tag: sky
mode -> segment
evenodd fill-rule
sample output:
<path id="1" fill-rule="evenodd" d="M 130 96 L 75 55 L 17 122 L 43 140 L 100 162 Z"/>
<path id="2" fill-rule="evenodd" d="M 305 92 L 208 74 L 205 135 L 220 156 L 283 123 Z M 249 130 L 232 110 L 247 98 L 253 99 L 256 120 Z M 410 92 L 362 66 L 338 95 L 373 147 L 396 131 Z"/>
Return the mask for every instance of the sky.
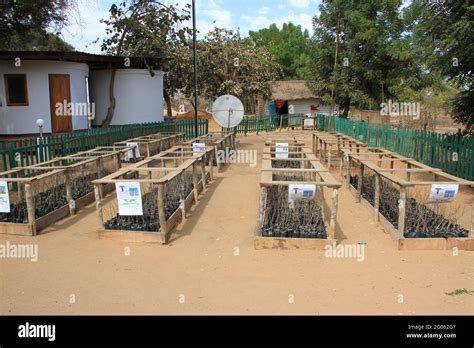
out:
<path id="1" fill-rule="evenodd" d="M 275 22 L 280 28 L 283 23 L 290 21 L 297 25 L 301 25 L 303 29 L 307 29 L 312 32 L 312 17 L 319 13 L 319 5 L 322 0 L 196 0 L 196 8 L 197 28 L 201 37 L 216 26 L 229 29 L 240 29 L 240 33 L 244 37 L 248 35 L 249 30 L 258 30 L 266 27 Z M 99 19 L 108 18 L 108 10 L 113 2 L 118 3 L 120 0 L 76 0 L 77 11 L 70 19 L 70 23 L 63 33 L 63 39 L 74 46 L 76 50 L 91 53 L 100 53 L 100 45 L 105 34 L 105 26 Z M 183 4 L 190 2 L 192 0 L 164 0 L 165 2 Z M 99 38 L 98 43 L 93 42 Z"/>

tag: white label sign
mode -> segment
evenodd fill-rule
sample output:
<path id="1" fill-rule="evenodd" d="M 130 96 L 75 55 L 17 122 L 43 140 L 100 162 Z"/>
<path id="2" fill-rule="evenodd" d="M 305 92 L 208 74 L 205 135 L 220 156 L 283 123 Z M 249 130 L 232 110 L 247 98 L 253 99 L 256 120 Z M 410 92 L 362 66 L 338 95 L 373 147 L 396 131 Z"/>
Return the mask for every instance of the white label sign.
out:
<path id="1" fill-rule="evenodd" d="M 288 143 L 276 143 L 275 158 L 279 158 L 288 159 L 289 145 Z"/>
<path id="2" fill-rule="evenodd" d="M 315 197 L 316 191 L 316 185 L 312 184 L 290 184 L 289 187 L 288 197 L 289 201 L 293 201 L 296 199 L 301 199 L 306 198 L 310 199 Z"/>
<path id="3" fill-rule="evenodd" d="M 5 181 L 0 181 L 0 212 L 3 213 L 10 213 L 10 203 L 9 196 L 8 183 Z"/>
<path id="4" fill-rule="evenodd" d="M 118 203 L 119 215 L 124 216 L 142 216 L 143 214 L 142 199 L 140 185 L 138 182 L 116 182 L 116 190 Z"/>
<path id="5" fill-rule="evenodd" d="M 127 154 L 127 159 L 130 160 L 134 158 L 134 154 L 133 151 L 135 151 L 135 158 L 139 158 L 140 157 L 140 153 L 139 144 L 135 142 L 129 142 L 131 143 L 127 143 L 126 146 L 132 148 Z"/>
<path id="6" fill-rule="evenodd" d="M 202 155 L 205 150 L 206 144 L 204 143 L 193 143 L 193 156 L 200 155 Z"/>
<path id="7" fill-rule="evenodd" d="M 454 200 L 458 193 L 459 188 L 459 184 L 432 184 L 430 194 L 427 203 L 434 203 L 449 202 Z"/>

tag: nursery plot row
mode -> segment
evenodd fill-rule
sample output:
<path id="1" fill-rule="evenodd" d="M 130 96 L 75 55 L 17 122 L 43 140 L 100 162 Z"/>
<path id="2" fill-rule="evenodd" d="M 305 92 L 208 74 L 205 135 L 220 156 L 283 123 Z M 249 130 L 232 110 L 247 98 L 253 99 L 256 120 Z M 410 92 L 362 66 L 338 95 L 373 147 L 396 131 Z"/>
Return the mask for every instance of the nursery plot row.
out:
<path id="1" fill-rule="evenodd" d="M 235 133 L 209 133 L 187 141 L 183 143 L 184 145 L 193 146 L 198 148 L 203 145 L 207 146 L 211 146 L 215 148 L 215 156 L 211 160 L 214 166 L 217 166 L 220 171 L 225 163 L 225 161 L 220 160 L 219 157 L 228 152 L 236 149 L 235 137 Z"/>
<path id="2" fill-rule="evenodd" d="M 394 168 L 397 159 L 400 163 L 405 160 L 408 161 L 409 159 L 396 153 L 380 147 L 365 147 L 367 148 L 355 149 L 342 149 L 342 160 L 340 163 L 340 176 L 342 181 L 347 185 L 348 185 L 352 176 L 354 171 L 358 172 L 360 170 L 362 161 L 376 162 L 379 167 L 395 169 Z M 412 168 L 429 168 L 422 164 L 417 162 L 413 162 L 406 165 Z"/>
<path id="3" fill-rule="evenodd" d="M 100 225 L 99 236 L 103 238 L 113 238 L 128 241 L 139 241 L 166 244 L 172 232 L 177 225 L 186 218 L 186 214 L 193 204 L 197 203 L 199 194 L 203 192 L 208 182 L 213 179 L 212 166 L 205 165 L 214 157 L 214 148 L 209 146 L 199 151 L 191 146 L 182 146 L 177 146 L 122 169 L 104 178 L 94 181 L 96 205 Z M 116 195 L 103 196 L 103 188 L 107 185 L 114 185 L 116 189 Z"/>
<path id="4" fill-rule="evenodd" d="M 291 138 L 289 139 L 284 139 L 276 141 L 266 139 L 265 143 L 265 147 L 263 153 L 264 158 L 272 158 L 280 159 L 277 161 L 271 161 L 272 168 L 285 168 L 289 169 L 292 168 L 296 169 L 301 168 L 301 159 L 307 158 L 307 154 L 308 153 L 304 152 L 305 146 L 303 142 Z"/>
<path id="5" fill-rule="evenodd" d="M 114 170 L 121 168 L 122 163 L 128 162 L 128 160 L 130 153 L 130 148 L 125 146 L 104 146 L 102 147 L 98 147 L 87 151 L 79 152 L 75 154 L 69 156 L 69 158 L 74 159 L 84 160 L 88 159 L 101 157 L 106 156 L 113 156 L 115 161 Z M 136 153 L 132 150 L 132 156 Z M 139 158 L 135 158 L 136 162 Z"/>
<path id="6" fill-rule="evenodd" d="M 153 156 L 159 154 L 159 153 L 183 142 L 185 138 L 185 133 L 157 133 L 155 134 L 129 139 L 128 140 L 114 143 L 114 148 L 121 148 L 126 147 L 131 148 L 125 160 L 128 162 L 134 163 L 144 158 Z"/>
<path id="7" fill-rule="evenodd" d="M 336 225 L 338 190 L 341 186 L 317 160 L 309 148 L 297 140 L 286 139 L 276 140 L 266 140 L 266 144 L 263 154 L 259 212 L 258 216 L 255 243 L 256 249 L 271 248 L 296 248 L 321 249 L 334 241 Z M 326 203 L 325 194 L 326 190 L 331 192 L 330 204 Z"/>
<path id="8" fill-rule="evenodd" d="M 443 249 L 455 247 L 467 250 L 474 250 L 474 240 L 472 239 L 473 183 L 453 176 L 415 161 L 382 149 L 369 149 L 364 153 L 347 153 L 348 159 L 346 164 L 344 182 L 349 185 L 356 198 L 356 202 L 361 202 L 373 212 L 374 221 L 381 221 L 385 229 L 389 231 L 394 239 L 399 240 L 399 249 Z"/>
<path id="9" fill-rule="evenodd" d="M 313 152 L 321 162 L 329 167 L 334 166 L 338 166 L 343 158 L 343 151 L 348 150 L 357 152 L 367 147 L 367 145 L 341 133 L 332 133 L 318 131 L 313 133 Z"/>
<path id="10" fill-rule="evenodd" d="M 80 209 L 94 200 L 92 181 L 107 175 L 119 169 L 120 163 L 117 159 L 121 152 L 107 152 L 109 153 L 92 156 L 81 154 L 59 158 L 32 166 L 16 168 L 6 172 L 0 173 L 0 233 L 11 234 L 29 235 L 33 236 L 49 225 L 69 215 L 73 215 Z"/>
<path id="11" fill-rule="evenodd" d="M 281 132 L 269 133 L 266 137 L 266 141 L 272 142 L 284 141 L 282 140 L 295 141 L 300 142 L 305 140 L 308 136 L 309 132 L 299 131 L 293 131 L 289 132 Z"/>

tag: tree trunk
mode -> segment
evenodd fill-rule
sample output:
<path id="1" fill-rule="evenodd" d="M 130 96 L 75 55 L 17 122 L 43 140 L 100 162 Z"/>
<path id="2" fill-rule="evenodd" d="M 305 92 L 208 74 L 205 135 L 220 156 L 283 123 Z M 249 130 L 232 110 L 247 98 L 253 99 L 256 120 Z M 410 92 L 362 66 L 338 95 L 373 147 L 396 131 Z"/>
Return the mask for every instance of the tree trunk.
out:
<path id="1" fill-rule="evenodd" d="M 342 104 L 341 103 L 340 107 L 342 110 L 342 115 L 340 112 L 340 117 L 347 118 L 348 118 L 348 114 L 350 109 L 350 98 L 346 98 Z"/>
<path id="2" fill-rule="evenodd" d="M 110 103 L 106 117 L 102 123 L 101 127 L 105 128 L 109 127 L 113 117 L 115 109 L 116 102 L 114 94 L 114 88 L 116 72 L 116 69 L 112 69 L 109 87 L 109 99 Z"/>
<path id="3" fill-rule="evenodd" d="M 165 89 L 164 92 L 164 99 L 166 104 L 167 110 L 167 115 L 168 117 L 172 117 L 172 109 L 171 98 L 169 94 Z"/>

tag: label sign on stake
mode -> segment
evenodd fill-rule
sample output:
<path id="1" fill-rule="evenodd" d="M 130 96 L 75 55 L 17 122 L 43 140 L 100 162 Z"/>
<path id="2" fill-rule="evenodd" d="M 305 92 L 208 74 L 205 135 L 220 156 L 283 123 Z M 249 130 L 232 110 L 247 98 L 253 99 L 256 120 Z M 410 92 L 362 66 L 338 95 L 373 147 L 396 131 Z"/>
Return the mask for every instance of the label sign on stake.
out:
<path id="1" fill-rule="evenodd" d="M 459 189 L 459 184 L 431 184 L 431 191 L 427 203 L 435 203 L 450 202 L 454 200 L 458 193 Z"/>
<path id="2" fill-rule="evenodd" d="M 205 151 L 206 144 L 204 143 L 193 143 L 193 156 L 200 155 L 204 153 Z"/>
<path id="3" fill-rule="evenodd" d="M 8 183 L 5 181 L 0 181 L 0 212 L 3 213 L 10 213 L 10 204 L 8 187 Z"/>
<path id="4" fill-rule="evenodd" d="M 276 146 L 275 153 L 276 151 L 275 158 L 279 158 L 288 159 L 289 145 L 288 143 L 276 143 L 275 146 Z"/>
<path id="5" fill-rule="evenodd" d="M 116 186 L 116 191 L 118 204 L 119 216 L 142 216 L 143 214 L 142 198 L 141 194 L 140 183 L 138 182 L 118 182 L 114 185 Z"/>
<path id="6" fill-rule="evenodd" d="M 293 201 L 296 199 L 301 199 L 305 198 L 310 199 L 314 198 L 316 193 L 316 185 L 312 184 L 290 184 L 289 186 L 288 199 L 289 201 Z"/>
<path id="7" fill-rule="evenodd" d="M 127 147 L 132 148 L 127 154 L 127 158 L 128 160 L 132 160 L 134 157 L 134 151 L 135 153 L 135 158 L 139 158 L 140 157 L 140 153 L 139 144 L 135 142 L 130 142 L 126 144 Z"/>

